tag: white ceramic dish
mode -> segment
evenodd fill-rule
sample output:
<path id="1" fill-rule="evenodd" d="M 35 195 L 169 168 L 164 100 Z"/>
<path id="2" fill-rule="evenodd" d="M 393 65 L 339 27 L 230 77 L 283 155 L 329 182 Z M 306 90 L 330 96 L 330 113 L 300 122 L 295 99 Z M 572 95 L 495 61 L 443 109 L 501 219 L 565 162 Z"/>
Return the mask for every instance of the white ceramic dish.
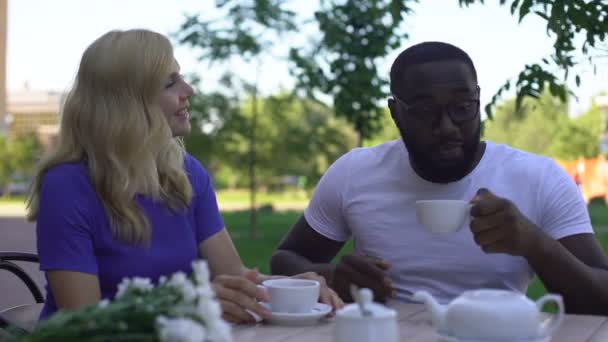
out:
<path id="1" fill-rule="evenodd" d="M 288 326 L 300 326 L 313 325 L 318 323 L 322 319 L 329 314 L 332 310 L 331 306 L 321 303 L 316 303 L 311 312 L 307 313 L 288 313 L 272 312 L 272 317 L 266 320 L 269 324 L 283 325 Z M 260 303 L 268 308 L 271 306 L 267 303 Z"/>

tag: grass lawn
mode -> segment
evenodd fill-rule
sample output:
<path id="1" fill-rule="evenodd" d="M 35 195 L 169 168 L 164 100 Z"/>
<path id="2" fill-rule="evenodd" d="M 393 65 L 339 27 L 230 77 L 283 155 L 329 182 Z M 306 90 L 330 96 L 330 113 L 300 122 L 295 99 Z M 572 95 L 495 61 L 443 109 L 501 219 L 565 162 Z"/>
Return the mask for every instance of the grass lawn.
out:
<path id="1" fill-rule="evenodd" d="M 260 227 L 258 239 L 252 240 L 249 234 L 249 211 L 239 211 L 237 212 L 224 212 L 223 217 L 239 252 L 246 266 L 251 267 L 257 267 L 263 272 L 269 272 L 269 262 L 272 252 L 278 244 L 286 232 L 302 213 L 294 211 L 278 212 L 258 212 L 258 227 Z M 592 203 L 589 207 L 590 215 L 598 237 L 605 251 L 608 251 L 608 215 L 608 207 L 602 203 Z M 532 298 L 537 298 L 547 292 L 539 281 L 536 279 L 530 284 L 528 295 Z M 340 254 L 349 252 L 352 248 L 349 243 Z"/>
<path id="2" fill-rule="evenodd" d="M 0 196 L 0 204 L 20 204 L 25 203 L 26 198 L 23 196 L 4 197 Z"/>

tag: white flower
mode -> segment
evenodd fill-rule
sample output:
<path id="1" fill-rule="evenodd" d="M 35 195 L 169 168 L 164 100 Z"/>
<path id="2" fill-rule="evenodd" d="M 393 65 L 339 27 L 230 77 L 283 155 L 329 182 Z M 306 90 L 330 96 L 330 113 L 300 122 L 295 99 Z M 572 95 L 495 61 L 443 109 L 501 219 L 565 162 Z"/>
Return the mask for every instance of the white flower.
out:
<path id="1" fill-rule="evenodd" d="M 110 303 L 111 302 L 107 299 L 105 299 L 101 300 L 98 304 L 98 307 L 103 309 L 107 307 Z"/>
<path id="2" fill-rule="evenodd" d="M 215 298 L 215 294 L 214 289 L 207 285 L 205 286 L 197 286 L 196 289 L 196 293 L 199 300 L 208 300 L 213 299 Z"/>
<path id="3" fill-rule="evenodd" d="M 159 316 L 156 321 L 157 327 L 159 334 L 160 341 L 165 342 L 204 342 L 207 338 L 207 333 L 204 327 L 199 323 L 188 318 L 168 318 L 161 316 Z"/>
<path id="4" fill-rule="evenodd" d="M 232 336 L 231 329 L 230 325 L 226 322 L 220 319 L 215 321 L 207 326 L 208 331 L 209 341 L 218 342 L 232 342 Z"/>
<path id="5" fill-rule="evenodd" d="M 197 290 L 193 283 L 189 280 L 183 272 L 175 273 L 167 283 L 167 285 L 173 287 L 178 290 L 182 297 L 182 301 L 185 303 L 194 303 L 197 298 Z"/>
<path id="6" fill-rule="evenodd" d="M 149 278 L 133 277 L 135 278 L 124 278 L 118 286 L 118 291 L 115 298 L 120 298 L 125 295 L 128 291 L 133 290 L 141 291 L 142 292 L 146 292 L 152 290 L 154 287 Z"/>
<path id="7" fill-rule="evenodd" d="M 167 283 L 169 285 L 179 287 L 185 283 L 189 281 L 185 273 L 184 273 L 180 271 L 173 274 Z"/>
<path id="8" fill-rule="evenodd" d="M 222 309 L 220 305 L 217 301 L 206 301 L 200 300 L 197 306 L 197 312 L 198 316 L 206 322 L 211 322 L 220 319 L 222 314 Z"/>
<path id="9" fill-rule="evenodd" d="M 207 262 L 203 260 L 197 260 L 192 262 L 192 266 L 194 275 L 194 278 L 197 284 L 201 285 L 210 283 L 209 282 L 210 276 L 210 274 Z"/>
<path id="10" fill-rule="evenodd" d="M 220 304 L 215 299 L 208 299 L 200 298 L 196 308 L 196 314 L 200 319 L 204 321 L 208 332 L 210 342 L 211 341 L 217 342 L 232 341 L 231 329 L 229 324 L 226 323 L 222 318 L 222 309 Z"/>

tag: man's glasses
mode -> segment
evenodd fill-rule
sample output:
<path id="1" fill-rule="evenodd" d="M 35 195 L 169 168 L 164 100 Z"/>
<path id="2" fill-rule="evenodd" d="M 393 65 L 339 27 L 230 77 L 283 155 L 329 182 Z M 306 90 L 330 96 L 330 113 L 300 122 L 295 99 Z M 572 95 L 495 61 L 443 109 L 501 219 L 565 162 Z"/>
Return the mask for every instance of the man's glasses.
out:
<path id="1" fill-rule="evenodd" d="M 409 115 L 421 121 L 437 122 L 437 120 L 442 114 L 444 110 L 446 110 L 451 120 L 456 124 L 464 123 L 473 119 L 479 114 L 479 106 L 480 102 L 478 98 L 472 99 L 465 99 L 450 103 L 446 105 L 441 105 L 434 103 L 426 103 L 422 102 L 409 104 L 393 94 L 393 98 L 403 106 L 405 112 Z M 477 87 L 477 94 L 479 94 L 479 87 Z"/>

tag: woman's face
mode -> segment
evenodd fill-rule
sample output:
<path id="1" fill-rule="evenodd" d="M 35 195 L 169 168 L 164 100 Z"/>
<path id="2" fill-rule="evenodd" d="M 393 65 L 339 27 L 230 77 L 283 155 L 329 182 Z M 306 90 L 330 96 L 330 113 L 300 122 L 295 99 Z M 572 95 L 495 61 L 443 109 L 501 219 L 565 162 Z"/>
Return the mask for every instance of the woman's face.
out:
<path id="1" fill-rule="evenodd" d="M 160 93 L 159 102 L 161 109 L 166 117 L 174 137 L 187 135 L 191 131 L 191 127 L 189 119 L 190 116 L 188 111 L 189 103 L 189 99 L 193 94 L 193 89 L 183 78 L 179 73 L 180 69 L 178 64 L 175 60 L 172 65 L 171 72 L 162 85 L 162 89 Z"/>

